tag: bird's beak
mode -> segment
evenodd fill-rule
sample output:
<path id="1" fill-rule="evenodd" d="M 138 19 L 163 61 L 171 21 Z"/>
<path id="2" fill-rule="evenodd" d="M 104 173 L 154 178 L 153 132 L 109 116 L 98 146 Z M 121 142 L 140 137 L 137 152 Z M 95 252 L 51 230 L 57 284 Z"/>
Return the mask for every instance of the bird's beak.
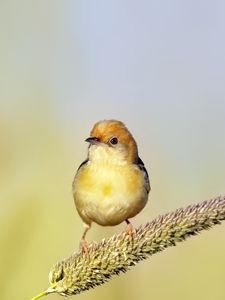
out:
<path id="1" fill-rule="evenodd" d="M 95 137 L 90 137 L 85 140 L 85 141 L 91 144 L 96 144 L 100 142 L 99 138 Z"/>

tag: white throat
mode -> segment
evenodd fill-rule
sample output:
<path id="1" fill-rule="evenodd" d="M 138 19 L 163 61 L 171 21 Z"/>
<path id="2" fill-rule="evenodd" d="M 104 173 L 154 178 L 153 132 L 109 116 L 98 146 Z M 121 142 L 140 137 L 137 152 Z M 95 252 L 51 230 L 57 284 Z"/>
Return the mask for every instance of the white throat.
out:
<path id="1" fill-rule="evenodd" d="M 117 147 L 117 149 L 114 148 L 104 144 L 101 144 L 97 145 L 91 145 L 89 148 L 89 161 L 93 163 L 102 164 L 109 164 L 124 165 L 127 163 L 125 157 L 125 150 L 122 148 Z"/>

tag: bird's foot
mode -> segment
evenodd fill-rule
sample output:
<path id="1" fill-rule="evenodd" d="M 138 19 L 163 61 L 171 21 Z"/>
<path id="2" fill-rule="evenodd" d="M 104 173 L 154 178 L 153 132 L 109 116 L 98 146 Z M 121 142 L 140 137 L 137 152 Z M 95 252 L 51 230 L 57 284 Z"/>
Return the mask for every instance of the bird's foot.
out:
<path id="1" fill-rule="evenodd" d="M 80 241 L 80 246 L 79 247 L 81 252 L 86 253 L 84 254 L 88 254 L 88 249 L 89 247 L 87 242 L 83 237 Z"/>
<path id="2" fill-rule="evenodd" d="M 123 233 L 124 233 L 131 236 L 136 233 L 136 230 L 130 222 L 127 222 L 127 224 L 124 230 L 123 229 Z"/>

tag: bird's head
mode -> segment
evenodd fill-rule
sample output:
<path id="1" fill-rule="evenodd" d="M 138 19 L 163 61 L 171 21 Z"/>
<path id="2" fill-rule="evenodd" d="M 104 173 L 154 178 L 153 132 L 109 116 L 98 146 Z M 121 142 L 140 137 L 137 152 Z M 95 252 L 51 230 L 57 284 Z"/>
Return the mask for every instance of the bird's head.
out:
<path id="1" fill-rule="evenodd" d="M 96 123 L 91 131 L 90 137 L 85 140 L 90 143 L 89 150 L 89 160 L 94 161 L 101 161 L 106 160 L 112 162 L 118 163 L 125 162 L 132 163 L 136 161 L 138 157 L 138 152 L 137 145 L 133 137 L 129 131 L 123 123 L 119 121 L 115 120 L 104 120 Z"/>

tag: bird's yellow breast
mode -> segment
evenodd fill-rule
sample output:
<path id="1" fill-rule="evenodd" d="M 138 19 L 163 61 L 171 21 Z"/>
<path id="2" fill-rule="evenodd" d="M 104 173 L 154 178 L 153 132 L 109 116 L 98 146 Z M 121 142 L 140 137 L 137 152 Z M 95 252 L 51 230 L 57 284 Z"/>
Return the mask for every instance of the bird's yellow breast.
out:
<path id="1" fill-rule="evenodd" d="M 97 163 L 89 162 L 85 166 L 80 169 L 74 180 L 73 188 L 75 203 L 78 211 L 83 220 L 87 223 L 95 222 L 102 225 L 115 225 L 120 223 L 128 218 L 135 216 L 145 205 L 147 200 L 147 195 L 146 190 L 144 187 L 144 178 L 142 173 L 136 165 L 130 164 L 119 165 L 106 163 L 101 164 Z"/>
<path id="2" fill-rule="evenodd" d="M 142 187 L 143 181 L 143 177 L 138 168 L 131 166 L 114 166 L 105 165 L 97 166 L 90 164 L 83 169 L 77 176 L 76 188 L 87 192 L 96 193 L 99 195 L 100 201 L 105 199 L 108 196 L 115 194 L 122 193 L 126 195 L 133 194 L 137 190 Z"/>

